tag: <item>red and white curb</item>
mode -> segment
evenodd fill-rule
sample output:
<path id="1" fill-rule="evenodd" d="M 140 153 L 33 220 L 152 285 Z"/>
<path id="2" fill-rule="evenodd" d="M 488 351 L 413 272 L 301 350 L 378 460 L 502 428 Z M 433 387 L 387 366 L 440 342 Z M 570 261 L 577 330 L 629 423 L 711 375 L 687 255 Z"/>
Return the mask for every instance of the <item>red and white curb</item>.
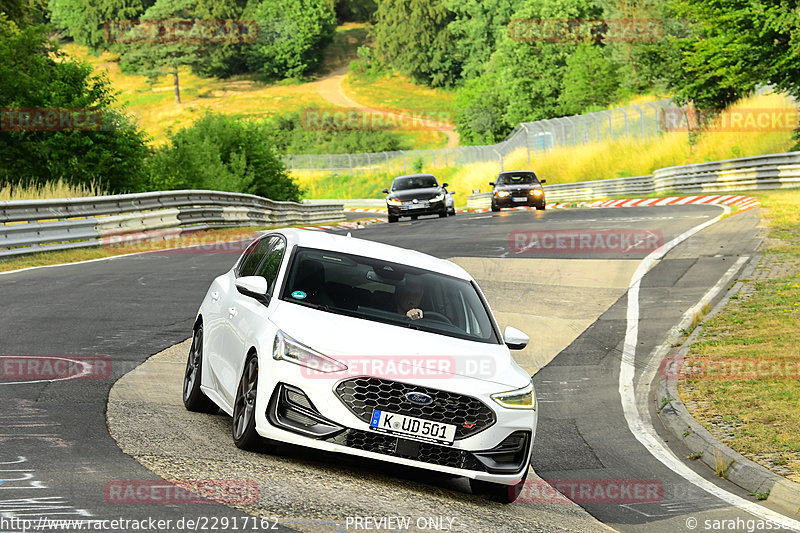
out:
<path id="1" fill-rule="evenodd" d="M 641 199 L 624 199 L 569 202 L 560 202 L 548 205 L 548 209 L 583 208 L 648 207 L 698 204 L 715 205 L 721 204 L 737 208 L 741 211 L 761 206 L 759 200 L 751 196 L 733 195 L 702 195 L 698 196 L 686 196 L 664 197 Z M 354 223 L 340 223 L 339 226 L 311 226 L 303 229 L 343 229 L 356 227 Z M 375 208 L 345 208 L 345 211 L 385 214 L 385 209 Z M 457 213 L 485 213 L 491 210 L 487 208 L 470 209 L 463 208 L 457 209 Z M 535 210 L 535 207 L 527 206 L 518 206 L 510 209 L 514 210 Z M 366 223 L 385 222 L 385 219 L 372 219 Z"/>

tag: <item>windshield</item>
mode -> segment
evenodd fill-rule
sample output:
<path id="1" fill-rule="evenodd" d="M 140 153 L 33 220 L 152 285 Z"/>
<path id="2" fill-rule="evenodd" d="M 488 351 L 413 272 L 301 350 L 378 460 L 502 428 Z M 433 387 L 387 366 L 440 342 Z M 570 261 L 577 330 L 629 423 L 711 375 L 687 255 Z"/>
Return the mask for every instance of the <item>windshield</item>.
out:
<path id="1" fill-rule="evenodd" d="M 522 173 L 515 173 L 503 174 L 499 176 L 496 182 L 497 185 L 506 185 L 529 184 L 535 184 L 539 183 L 535 174 L 531 172 L 526 172 Z"/>
<path id="2" fill-rule="evenodd" d="M 435 177 L 431 175 L 427 176 L 419 176 L 396 178 L 393 183 L 391 190 L 396 191 L 412 189 L 438 187 L 438 183 Z"/>
<path id="3" fill-rule="evenodd" d="M 468 340 L 495 344 L 499 343 L 486 308 L 476 289 L 470 282 L 434 272 L 371 258 L 307 248 L 298 248 L 293 258 L 281 300 L 315 308 L 338 314 L 415 329 Z"/>

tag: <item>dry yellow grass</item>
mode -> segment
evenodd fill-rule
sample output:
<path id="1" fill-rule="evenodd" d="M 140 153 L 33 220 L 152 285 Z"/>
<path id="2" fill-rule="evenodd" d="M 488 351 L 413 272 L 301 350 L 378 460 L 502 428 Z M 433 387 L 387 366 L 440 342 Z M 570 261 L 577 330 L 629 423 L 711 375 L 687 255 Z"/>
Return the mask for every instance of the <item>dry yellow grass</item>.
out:
<path id="1" fill-rule="evenodd" d="M 42 185 L 21 183 L 15 184 L 0 184 L 0 201 L 21 200 L 49 199 L 79 197 L 96 196 L 107 194 L 104 190 L 99 189 L 96 185 L 90 184 L 86 186 L 69 184 L 59 180 L 56 182 L 49 182 Z"/>

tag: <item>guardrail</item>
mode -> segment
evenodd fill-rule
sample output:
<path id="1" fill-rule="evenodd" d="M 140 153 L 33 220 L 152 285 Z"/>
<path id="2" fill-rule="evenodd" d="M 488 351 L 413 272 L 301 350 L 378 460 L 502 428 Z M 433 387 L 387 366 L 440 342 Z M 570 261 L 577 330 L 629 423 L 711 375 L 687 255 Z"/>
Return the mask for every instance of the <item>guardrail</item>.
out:
<path id="1" fill-rule="evenodd" d="M 333 202 L 306 205 L 293 202 L 279 202 L 248 194 L 198 190 L 175 191 L 47 200 L 0 201 L 0 257 L 16 256 L 35 252 L 97 246 L 121 241 L 126 236 L 135 235 L 137 239 L 146 240 L 150 231 L 153 236 L 176 235 L 188 232 L 222 227 L 312 224 L 327 221 L 344 220 L 343 205 Z"/>
<path id="2" fill-rule="evenodd" d="M 618 196 L 629 196 L 633 197 L 664 193 L 695 194 L 720 192 L 800 187 L 800 152 L 783 153 L 664 168 L 655 171 L 653 175 L 589 181 L 565 184 L 552 184 L 544 186 L 547 203 L 594 200 Z M 490 204 L 491 192 L 468 195 L 468 209 L 488 208 Z"/>

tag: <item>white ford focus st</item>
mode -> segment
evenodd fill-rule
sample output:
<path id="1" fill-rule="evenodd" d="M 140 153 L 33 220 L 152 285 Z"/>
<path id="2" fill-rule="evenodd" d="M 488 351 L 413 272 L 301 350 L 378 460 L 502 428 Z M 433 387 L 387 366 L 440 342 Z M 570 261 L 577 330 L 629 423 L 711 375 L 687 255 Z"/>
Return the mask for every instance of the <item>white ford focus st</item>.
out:
<path id="1" fill-rule="evenodd" d="M 183 398 L 186 408 L 195 411 L 214 411 L 218 407 L 233 417 L 233 442 L 240 448 L 257 450 L 263 442 L 276 441 L 392 462 L 469 478 L 473 491 L 509 503 L 517 497 L 526 477 L 537 424 L 536 398 L 530 376 L 515 363 L 508 349 L 522 349 L 530 339 L 510 326 L 502 335 L 483 294 L 469 274 L 453 263 L 424 254 L 360 239 L 298 229 L 286 229 L 263 234 L 248 247 L 231 270 L 213 281 L 198 312 L 184 380 Z"/>

